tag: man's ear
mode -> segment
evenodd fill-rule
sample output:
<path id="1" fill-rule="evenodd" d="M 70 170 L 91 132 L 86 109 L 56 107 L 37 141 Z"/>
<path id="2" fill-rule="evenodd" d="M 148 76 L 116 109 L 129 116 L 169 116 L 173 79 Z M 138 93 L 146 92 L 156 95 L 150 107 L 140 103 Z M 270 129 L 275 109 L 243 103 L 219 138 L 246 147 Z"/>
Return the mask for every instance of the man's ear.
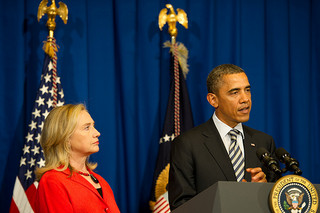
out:
<path id="1" fill-rule="evenodd" d="M 216 108 L 219 106 L 218 101 L 218 99 L 216 95 L 212 93 L 208 93 L 207 96 L 207 100 L 211 106 L 212 105 L 215 109 Z"/>

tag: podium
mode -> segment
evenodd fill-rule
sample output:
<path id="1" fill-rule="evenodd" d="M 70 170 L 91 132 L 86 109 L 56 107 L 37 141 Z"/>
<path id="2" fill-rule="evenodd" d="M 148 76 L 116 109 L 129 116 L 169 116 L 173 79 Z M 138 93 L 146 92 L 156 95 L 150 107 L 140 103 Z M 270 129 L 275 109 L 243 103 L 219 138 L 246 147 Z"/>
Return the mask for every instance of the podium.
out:
<path id="1" fill-rule="evenodd" d="M 241 182 L 233 182 L 221 181 L 214 184 L 207 189 L 203 191 L 190 200 L 185 203 L 171 212 L 176 213 L 233 213 L 237 212 L 256 213 L 270 213 L 269 202 L 269 194 L 274 184 L 275 183 L 263 183 Z M 320 184 L 314 184 L 315 188 L 320 196 Z M 320 212 L 319 210 L 316 212 Z"/>

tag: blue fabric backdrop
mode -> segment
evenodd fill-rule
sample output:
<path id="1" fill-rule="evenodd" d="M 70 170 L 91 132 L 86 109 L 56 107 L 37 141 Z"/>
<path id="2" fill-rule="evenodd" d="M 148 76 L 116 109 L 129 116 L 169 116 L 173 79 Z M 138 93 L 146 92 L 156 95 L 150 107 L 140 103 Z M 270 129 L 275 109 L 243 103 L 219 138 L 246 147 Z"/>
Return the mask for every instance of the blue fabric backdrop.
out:
<path id="1" fill-rule="evenodd" d="M 283 147 L 299 160 L 304 177 L 315 183 L 320 183 L 319 160 L 320 94 L 319 76 L 320 44 L 320 0 L 178 0 L 172 1 L 150 0 L 84 0 L 72 1 L 64 0 L 69 9 L 69 19 L 66 26 L 57 16 L 57 28 L 54 34 L 60 47 L 58 54 L 58 70 L 64 90 L 66 103 L 85 103 L 96 123 L 97 128 L 101 133 L 100 153 L 92 155 L 91 159 L 99 164 L 97 171 L 110 183 L 121 211 L 133 213 L 148 212 L 148 203 L 158 148 L 158 141 L 162 131 L 169 89 L 169 56 L 168 49 L 162 49 L 163 42 L 170 39 L 165 26 L 163 33 L 159 30 L 157 21 L 159 12 L 168 3 L 172 3 L 175 8 L 182 8 L 187 12 L 189 20 L 189 29 L 178 26 L 178 41 L 183 42 L 189 50 L 189 58 L 190 72 L 187 79 L 195 126 L 205 121 L 212 115 L 213 110 L 206 100 L 206 76 L 214 66 L 224 63 L 235 63 L 247 71 L 252 88 L 253 109 L 248 125 L 271 134 L 274 138 L 278 147 Z M 9 209 L 14 180 L 17 173 L 25 135 L 39 83 L 44 56 L 42 49 L 42 41 L 46 40 L 47 32 L 45 25 L 47 16 L 38 23 L 36 16 L 40 1 L 28 0 L 0 1 L 0 182 L 0 205 L 2 209 Z"/>

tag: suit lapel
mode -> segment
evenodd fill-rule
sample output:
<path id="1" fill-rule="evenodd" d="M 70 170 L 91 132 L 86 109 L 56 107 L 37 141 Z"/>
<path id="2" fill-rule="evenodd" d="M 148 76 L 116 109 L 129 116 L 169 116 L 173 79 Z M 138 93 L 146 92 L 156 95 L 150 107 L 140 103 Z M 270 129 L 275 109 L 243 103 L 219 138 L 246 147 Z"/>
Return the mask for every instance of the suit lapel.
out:
<path id="1" fill-rule="evenodd" d="M 211 117 L 205 124 L 205 129 L 202 133 L 204 137 L 204 144 L 207 148 L 209 152 L 214 159 L 217 163 L 228 181 L 236 181 L 236 179 L 231 161 L 223 143 L 219 133 Z M 256 153 L 257 148 L 255 143 L 252 138 L 252 134 L 244 124 L 243 126 L 245 137 L 243 143 L 244 143 L 245 161 L 245 168 L 255 168 L 259 163 L 257 158 Z M 251 176 L 249 172 L 245 172 L 245 178 L 247 181 L 251 181 Z"/>
<path id="2" fill-rule="evenodd" d="M 208 119 L 210 120 L 205 123 L 206 128 L 202 133 L 205 138 L 204 143 L 208 150 L 211 155 L 217 163 L 228 181 L 236 181 L 236 179 L 231 161 L 225 147 L 218 131 L 212 119 Z"/>
<path id="3" fill-rule="evenodd" d="M 254 159 L 257 159 L 256 152 L 256 145 L 252 138 L 252 136 L 246 127 L 243 125 L 245 137 L 244 141 L 245 159 L 245 168 L 255 168 L 257 164 L 256 160 Z M 250 173 L 246 172 L 245 173 L 245 178 L 247 181 L 251 181 L 251 177 Z"/>

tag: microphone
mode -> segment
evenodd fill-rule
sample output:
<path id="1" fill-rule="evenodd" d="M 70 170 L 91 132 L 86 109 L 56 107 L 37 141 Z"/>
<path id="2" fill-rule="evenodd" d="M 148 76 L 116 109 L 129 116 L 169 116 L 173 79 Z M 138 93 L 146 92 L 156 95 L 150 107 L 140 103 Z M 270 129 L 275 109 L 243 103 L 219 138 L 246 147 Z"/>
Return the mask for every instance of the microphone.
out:
<path id="1" fill-rule="evenodd" d="M 275 152 L 277 157 L 280 161 L 286 165 L 286 169 L 292 172 L 297 175 L 301 175 L 302 173 L 302 172 L 299 168 L 299 163 L 296 159 L 292 158 L 291 157 L 289 153 L 283 148 L 278 148 Z"/>
<path id="2" fill-rule="evenodd" d="M 270 154 L 264 147 L 259 147 L 256 153 L 256 154 L 260 161 L 263 162 L 266 167 L 270 170 L 274 172 L 278 175 L 281 175 L 282 171 L 280 170 L 278 161 L 273 158 Z"/>

